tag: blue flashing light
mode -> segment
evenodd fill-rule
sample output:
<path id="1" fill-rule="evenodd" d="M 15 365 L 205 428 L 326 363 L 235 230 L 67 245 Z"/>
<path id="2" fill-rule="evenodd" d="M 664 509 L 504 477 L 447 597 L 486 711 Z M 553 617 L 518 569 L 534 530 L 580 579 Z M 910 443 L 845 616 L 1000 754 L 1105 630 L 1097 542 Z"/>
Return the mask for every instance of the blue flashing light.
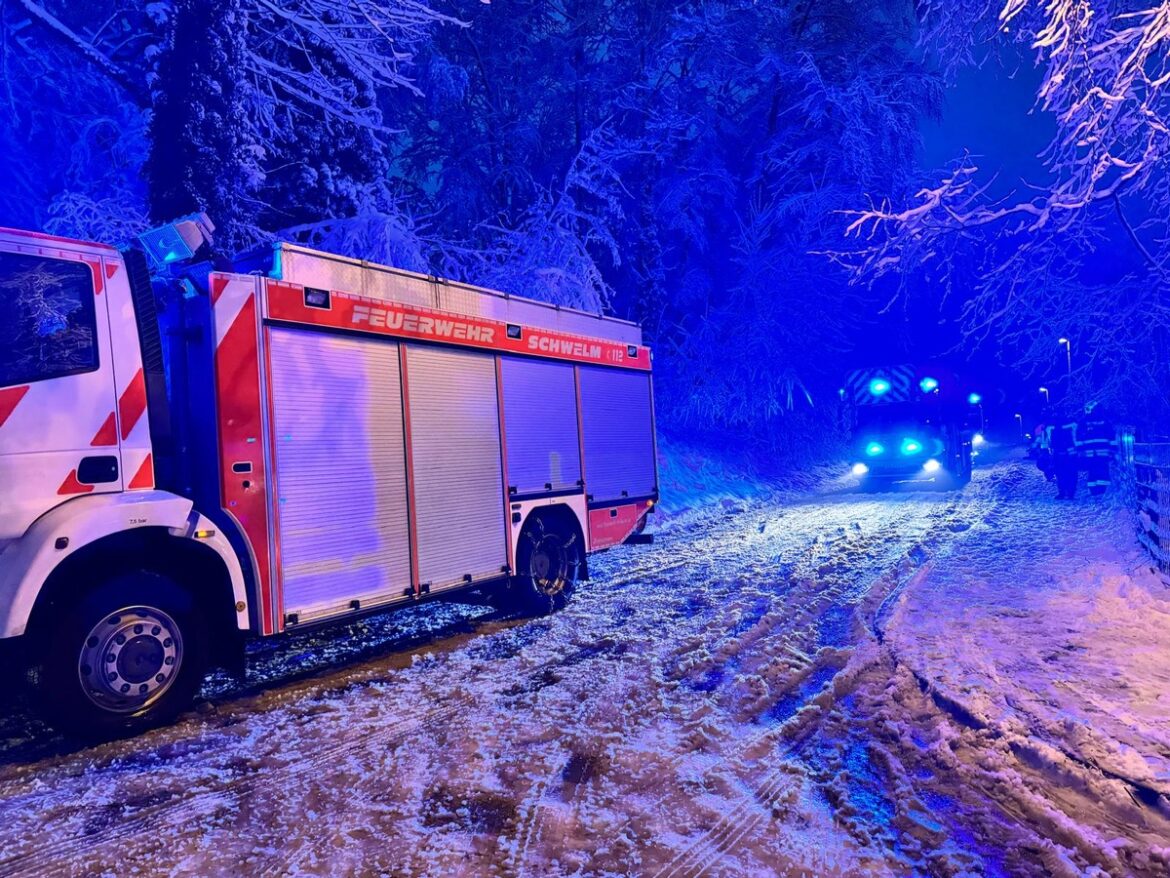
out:
<path id="1" fill-rule="evenodd" d="M 925 393 L 930 393 L 938 389 L 939 383 L 935 378 L 927 376 L 923 378 L 920 383 L 921 390 Z"/>
<path id="2" fill-rule="evenodd" d="M 875 441 L 867 444 L 865 451 L 866 455 L 870 457 L 876 457 L 885 453 L 885 447 L 880 443 Z"/>
<path id="3" fill-rule="evenodd" d="M 210 242 L 215 226 L 205 214 L 196 213 L 147 231 L 138 236 L 138 240 L 145 253 L 158 265 L 169 265 L 194 258 L 204 245 Z"/>
<path id="4" fill-rule="evenodd" d="M 979 405 L 982 401 L 982 396 L 977 393 L 971 393 L 968 397 L 968 403 L 971 405 Z"/>
<path id="5" fill-rule="evenodd" d="M 912 456 L 920 453 L 923 449 L 921 442 L 912 438 L 904 438 L 901 444 L 900 451 L 903 456 Z"/>
<path id="6" fill-rule="evenodd" d="M 889 381 L 883 378 L 874 378 L 869 383 L 868 387 L 871 394 L 876 397 L 883 396 L 891 390 L 891 385 Z"/>

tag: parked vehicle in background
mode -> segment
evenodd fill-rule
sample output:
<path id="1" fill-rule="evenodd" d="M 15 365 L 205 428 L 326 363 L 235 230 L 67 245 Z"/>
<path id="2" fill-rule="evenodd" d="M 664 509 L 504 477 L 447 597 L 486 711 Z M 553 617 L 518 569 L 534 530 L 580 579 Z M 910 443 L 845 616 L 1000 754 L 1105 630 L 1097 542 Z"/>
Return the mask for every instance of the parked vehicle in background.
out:
<path id="1" fill-rule="evenodd" d="M 587 570 L 587 553 L 620 544 L 640 528 L 658 497 L 650 355 L 637 325 L 285 244 L 240 260 L 227 271 L 191 271 L 184 295 L 156 298 L 145 252 L 0 229 L 0 637 L 29 668 L 45 709 L 59 726 L 90 734 L 121 734 L 167 720 L 187 705 L 210 665 L 242 667 L 242 641 L 473 588 L 534 613 L 562 606 Z M 198 231 L 188 222 L 143 239 L 162 262 L 188 255 Z"/>
<path id="2" fill-rule="evenodd" d="M 866 489 L 881 490 L 900 482 L 919 482 L 961 487 L 971 480 L 975 445 L 982 443 L 982 398 L 945 369 L 902 365 L 857 370 L 849 375 L 843 395 L 853 408 L 853 473 Z"/>

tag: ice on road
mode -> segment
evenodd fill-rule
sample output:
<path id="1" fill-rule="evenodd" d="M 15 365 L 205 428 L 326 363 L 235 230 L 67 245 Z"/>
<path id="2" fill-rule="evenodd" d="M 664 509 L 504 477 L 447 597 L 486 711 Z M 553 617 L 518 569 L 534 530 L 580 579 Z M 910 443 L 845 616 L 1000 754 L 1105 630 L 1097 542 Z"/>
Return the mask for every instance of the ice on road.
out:
<path id="1" fill-rule="evenodd" d="M 0 726 L 0 874 L 37 875 L 714 875 L 1161 875 L 1170 870 L 1170 697 L 1170 600 L 1163 584 L 1143 567 L 1125 516 L 1087 502 L 1058 505 L 1036 472 L 1011 459 L 982 469 L 966 492 L 860 495 L 837 488 L 702 503 L 669 519 L 654 546 L 627 546 L 591 559 L 592 578 L 562 614 L 533 620 L 501 619 L 474 605 L 433 605 L 349 626 L 345 643 L 336 630 L 257 646 L 247 684 L 211 681 L 205 704 L 175 726 L 122 742 L 72 751 L 18 711 Z"/>

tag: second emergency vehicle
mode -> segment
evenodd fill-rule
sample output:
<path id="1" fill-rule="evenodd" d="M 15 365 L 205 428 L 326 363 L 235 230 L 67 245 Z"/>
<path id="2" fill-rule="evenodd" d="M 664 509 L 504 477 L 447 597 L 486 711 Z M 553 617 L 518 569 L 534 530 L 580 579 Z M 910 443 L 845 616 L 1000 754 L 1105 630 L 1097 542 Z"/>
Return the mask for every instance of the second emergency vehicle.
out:
<path id="1" fill-rule="evenodd" d="M 843 395 L 853 414 L 853 450 L 852 472 L 868 490 L 881 490 L 899 483 L 930 483 L 960 488 L 971 480 L 975 447 L 982 442 L 982 399 L 978 393 L 966 387 L 955 374 L 939 366 L 897 365 L 856 370 L 848 376 Z"/>

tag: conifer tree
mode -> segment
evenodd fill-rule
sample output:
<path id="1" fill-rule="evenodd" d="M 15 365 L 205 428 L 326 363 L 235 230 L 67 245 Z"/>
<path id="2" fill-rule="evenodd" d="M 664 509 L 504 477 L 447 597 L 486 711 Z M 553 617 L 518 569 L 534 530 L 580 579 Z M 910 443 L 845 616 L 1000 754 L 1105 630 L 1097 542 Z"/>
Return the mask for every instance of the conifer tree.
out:
<path id="1" fill-rule="evenodd" d="M 246 49 L 240 0 L 175 0 L 163 51 L 159 59 L 152 92 L 153 113 L 150 128 L 150 153 L 144 170 L 149 184 L 151 217 L 162 222 L 197 210 L 207 211 L 217 228 L 215 245 L 218 251 L 231 254 L 257 241 L 258 193 L 264 179 L 258 160 L 262 152 L 250 136 L 251 129 L 245 113 L 247 84 L 240 78 Z"/>

